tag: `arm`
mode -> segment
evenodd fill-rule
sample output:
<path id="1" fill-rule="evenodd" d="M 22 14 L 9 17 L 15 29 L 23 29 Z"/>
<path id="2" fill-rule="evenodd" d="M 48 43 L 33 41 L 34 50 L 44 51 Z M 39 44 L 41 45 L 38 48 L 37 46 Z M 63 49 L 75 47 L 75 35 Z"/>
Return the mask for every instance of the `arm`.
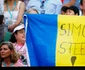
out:
<path id="1" fill-rule="evenodd" d="M 62 5 L 65 6 L 69 6 L 67 7 L 74 5 L 76 1 L 77 0 L 70 0 L 70 2 L 66 4 Z"/>
<path id="2" fill-rule="evenodd" d="M 18 17 L 16 21 L 13 25 L 11 25 L 8 27 L 9 31 L 13 31 L 14 28 L 19 25 L 22 20 L 25 9 L 25 4 L 22 2 L 21 2 L 19 10 Z"/>

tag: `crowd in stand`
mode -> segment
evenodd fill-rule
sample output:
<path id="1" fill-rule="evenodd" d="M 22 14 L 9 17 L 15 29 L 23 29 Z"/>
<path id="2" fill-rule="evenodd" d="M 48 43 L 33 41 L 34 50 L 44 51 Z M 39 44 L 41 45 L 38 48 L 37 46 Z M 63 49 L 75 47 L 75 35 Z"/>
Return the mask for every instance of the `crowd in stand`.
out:
<path id="1" fill-rule="evenodd" d="M 50 14 L 63 15 L 67 15 L 84 16 L 85 14 L 85 0 L 0 0 L 0 63 L 1 67 L 20 67 L 25 66 L 29 67 L 30 66 L 30 62 L 28 54 L 29 54 L 27 50 L 25 34 L 25 28 L 23 22 L 23 16 L 25 12 L 29 14 Z M 8 40 L 5 40 L 5 37 L 7 33 L 11 34 Z"/>

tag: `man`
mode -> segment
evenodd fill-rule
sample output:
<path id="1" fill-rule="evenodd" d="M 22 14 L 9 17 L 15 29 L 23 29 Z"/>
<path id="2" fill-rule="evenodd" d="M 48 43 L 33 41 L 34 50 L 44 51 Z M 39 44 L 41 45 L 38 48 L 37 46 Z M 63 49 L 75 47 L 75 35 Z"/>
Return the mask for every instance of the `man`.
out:
<path id="1" fill-rule="evenodd" d="M 26 10 L 29 10 L 29 8 L 33 8 L 33 7 L 37 9 L 39 12 L 39 14 L 60 14 L 61 9 L 62 5 L 62 4 L 61 0 L 30 0 L 26 8 Z"/>
<path id="2" fill-rule="evenodd" d="M 81 15 L 85 16 L 85 0 L 81 0 L 80 3 L 80 7 L 82 14 Z"/>

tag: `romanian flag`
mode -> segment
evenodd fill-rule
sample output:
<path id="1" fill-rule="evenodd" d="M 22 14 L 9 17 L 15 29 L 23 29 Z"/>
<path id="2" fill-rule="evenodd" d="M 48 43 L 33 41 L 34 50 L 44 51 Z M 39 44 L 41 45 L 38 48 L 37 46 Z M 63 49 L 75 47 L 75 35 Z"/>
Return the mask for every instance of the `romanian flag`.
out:
<path id="1" fill-rule="evenodd" d="M 24 16 L 24 20 L 26 35 L 26 41 L 29 54 L 30 61 L 30 65 L 33 66 L 85 66 L 85 17 L 83 16 L 72 16 L 58 15 L 42 14 L 25 14 Z"/>

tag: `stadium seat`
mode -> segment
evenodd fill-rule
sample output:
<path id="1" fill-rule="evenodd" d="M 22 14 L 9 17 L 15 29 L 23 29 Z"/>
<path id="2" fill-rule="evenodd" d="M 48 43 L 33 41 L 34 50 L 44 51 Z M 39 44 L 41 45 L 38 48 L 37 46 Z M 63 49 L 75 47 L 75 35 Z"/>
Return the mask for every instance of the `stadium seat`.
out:
<path id="1" fill-rule="evenodd" d="M 11 32 L 6 32 L 4 37 L 4 41 L 9 41 L 12 34 Z"/>

